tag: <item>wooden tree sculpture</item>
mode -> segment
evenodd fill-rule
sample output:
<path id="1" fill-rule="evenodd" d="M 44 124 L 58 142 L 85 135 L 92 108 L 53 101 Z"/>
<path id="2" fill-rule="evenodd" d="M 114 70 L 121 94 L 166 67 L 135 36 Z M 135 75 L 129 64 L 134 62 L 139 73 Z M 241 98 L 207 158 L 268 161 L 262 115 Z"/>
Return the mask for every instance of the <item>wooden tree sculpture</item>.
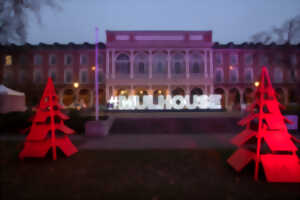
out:
<path id="1" fill-rule="evenodd" d="M 255 167 L 254 178 L 257 182 L 260 162 L 262 165 L 268 182 L 300 182 L 300 160 L 296 154 L 297 148 L 293 142 L 293 137 L 288 132 L 285 122 L 292 123 L 281 114 L 279 107 L 284 107 L 277 101 L 275 92 L 271 84 L 267 69 L 263 66 L 260 80 L 260 84 L 254 94 L 255 98 L 254 102 L 248 108 L 250 114 L 239 122 L 239 124 L 246 127 L 246 129 L 232 139 L 232 143 L 239 147 L 239 149 L 231 155 L 227 161 L 237 172 L 241 171 L 250 161 L 255 160 Z M 254 145 L 250 145 L 251 141 L 255 141 Z"/>
<path id="2" fill-rule="evenodd" d="M 24 157 L 45 157 L 51 147 L 52 149 L 53 160 L 56 160 L 56 147 L 59 147 L 63 151 L 65 155 L 69 156 L 77 152 L 76 146 L 74 146 L 66 135 L 73 134 L 74 132 L 73 130 L 64 125 L 63 121 L 69 118 L 61 112 L 59 102 L 51 78 L 49 78 L 41 100 L 36 112 L 33 122 L 28 135 L 25 141 L 24 148 L 19 155 L 20 159 L 24 159 Z"/>

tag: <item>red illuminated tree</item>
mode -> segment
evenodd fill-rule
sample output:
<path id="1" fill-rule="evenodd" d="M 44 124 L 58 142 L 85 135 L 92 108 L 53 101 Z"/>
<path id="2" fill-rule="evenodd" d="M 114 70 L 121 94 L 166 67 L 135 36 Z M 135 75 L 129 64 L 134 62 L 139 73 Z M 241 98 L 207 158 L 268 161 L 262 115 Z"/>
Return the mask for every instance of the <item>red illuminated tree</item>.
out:
<path id="1" fill-rule="evenodd" d="M 54 88 L 51 78 L 49 78 L 41 100 L 34 117 L 33 122 L 28 135 L 25 141 L 24 147 L 19 155 L 20 159 L 24 159 L 24 157 L 45 157 L 50 148 L 52 151 L 53 160 L 56 160 L 56 148 L 59 147 L 65 155 L 70 156 L 78 151 L 66 135 L 73 134 L 74 132 L 73 130 L 64 125 L 63 121 L 68 119 L 68 117 L 60 111 L 61 106 L 59 105 L 59 101 Z"/>
<path id="2" fill-rule="evenodd" d="M 250 114 L 239 122 L 239 124 L 246 127 L 246 129 L 232 139 L 232 143 L 239 147 L 237 151 L 232 154 L 227 161 L 236 171 L 240 171 L 251 161 L 255 162 L 254 180 L 258 180 L 258 174 L 260 162 L 263 166 L 267 181 L 272 182 L 300 182 L 300 160 L 296 154 L 297 148 L 293 142 L 293 137 L 288 132 L 285 122 L 292 123 L 281 114 L 280 110 L 283 106 L 279 104 L 276 98 L 276 94 L 272 86 L 266 67 L 263 67 L 260 79 L 260 84 L 255 93 L 255 100 L 248 108 Z"/>

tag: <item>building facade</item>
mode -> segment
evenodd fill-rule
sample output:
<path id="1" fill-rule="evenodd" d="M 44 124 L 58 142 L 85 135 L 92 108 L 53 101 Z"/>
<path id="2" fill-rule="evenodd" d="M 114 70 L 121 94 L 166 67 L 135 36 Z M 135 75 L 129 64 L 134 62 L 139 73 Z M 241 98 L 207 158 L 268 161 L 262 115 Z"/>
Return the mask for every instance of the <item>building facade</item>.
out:
<path id="1" fill-rule="evenodd" d="M 297 102 L 298 85 L 300 77 L 300 45 L 277 45 L 273 44 L 267 45 L 247 43 L 236 45 L 232 43 L 224 44 L 214 43 L 212 39 L 212 31 L 106 31 L 107 44 L 99 43 L 99 73 L 100 87 L 99 91 L 101 104 L 105 105 L 111 96 L 122 95 L 137 95 L 142 96 L 148 94 L 155 96 L 162 95 L 170 95 L 222 94 L 222 106 L 229 110 L 239 110 L 240 106 L 251 102 L 254 88 L 254 82 L 258 80 L 261 67 L 266 66 L 269 70 L 274 87 L 279 95 L 279 100 L 286 105 Z M 10 46 L 1 47 L 0 53 L 1 59 L 1 74 L 3 82 L 7 85 L 19 90 L 32 92 L 34 88 L 41 88 L 49 75 L 53 79 L 62 104 L 69 108 L 78 103 L 82 103 L 87 107 L 94 107 L 95 98 L 94 84 L 95 54 L 95 45 L 85 43 L 78 45 L 73 44 L 63 45 L 54 43 L 53 45 L 42 44 L 38 45 Z M 74 82 L 78 83 L 78 88 L 74 87 Z"/>

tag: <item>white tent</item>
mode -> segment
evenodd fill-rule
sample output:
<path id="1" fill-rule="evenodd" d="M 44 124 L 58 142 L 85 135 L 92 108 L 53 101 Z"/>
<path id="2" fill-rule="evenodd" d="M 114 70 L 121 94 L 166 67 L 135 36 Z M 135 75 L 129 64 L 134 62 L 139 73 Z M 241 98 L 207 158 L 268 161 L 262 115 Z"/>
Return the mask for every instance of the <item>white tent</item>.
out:
<path id="1" fill-rule="evenodd" d="M 3 85 L 0 85 L 0 113 L 4 113 L 16 111 L 24 111 L 26 110 L 25 99 L 25 94 L 21 92 L 20 92 L 10 89 Z"/>

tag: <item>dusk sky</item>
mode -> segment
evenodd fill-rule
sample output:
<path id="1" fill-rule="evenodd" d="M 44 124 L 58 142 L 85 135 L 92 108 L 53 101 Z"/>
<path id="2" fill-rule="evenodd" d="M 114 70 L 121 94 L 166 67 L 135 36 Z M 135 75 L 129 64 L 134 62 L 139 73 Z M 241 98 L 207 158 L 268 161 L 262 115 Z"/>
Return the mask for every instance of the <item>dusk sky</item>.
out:
<path id="1" fill-rule="evenodd" d="M 288 19 L 300 13 L 300 0 L 57 0 L 61 2 L 62 11 L 45 8 L 41 11 L 42 21 L 42 25 L 38 25 L 37 21 L 31 15 L 30 20 L 29 35 L 28 42 L 35 44 L 40 42 L 47 43 L 51 43 L 55 42 L 64 43 L 72 42 L 76 43 L 89 42 L 94 42 L 95 35 L 94 30 L 97 25 L 100 30 L 99 36 L 101 42 L 105 42 L 105 30 L 213 30 L 213 41 L 217 42 L 226 43 L 232 41 L 239 43 L 249 41 L 251 35 L 257 32 L 270 29 L 273 26 L 278 26 Z"/>

